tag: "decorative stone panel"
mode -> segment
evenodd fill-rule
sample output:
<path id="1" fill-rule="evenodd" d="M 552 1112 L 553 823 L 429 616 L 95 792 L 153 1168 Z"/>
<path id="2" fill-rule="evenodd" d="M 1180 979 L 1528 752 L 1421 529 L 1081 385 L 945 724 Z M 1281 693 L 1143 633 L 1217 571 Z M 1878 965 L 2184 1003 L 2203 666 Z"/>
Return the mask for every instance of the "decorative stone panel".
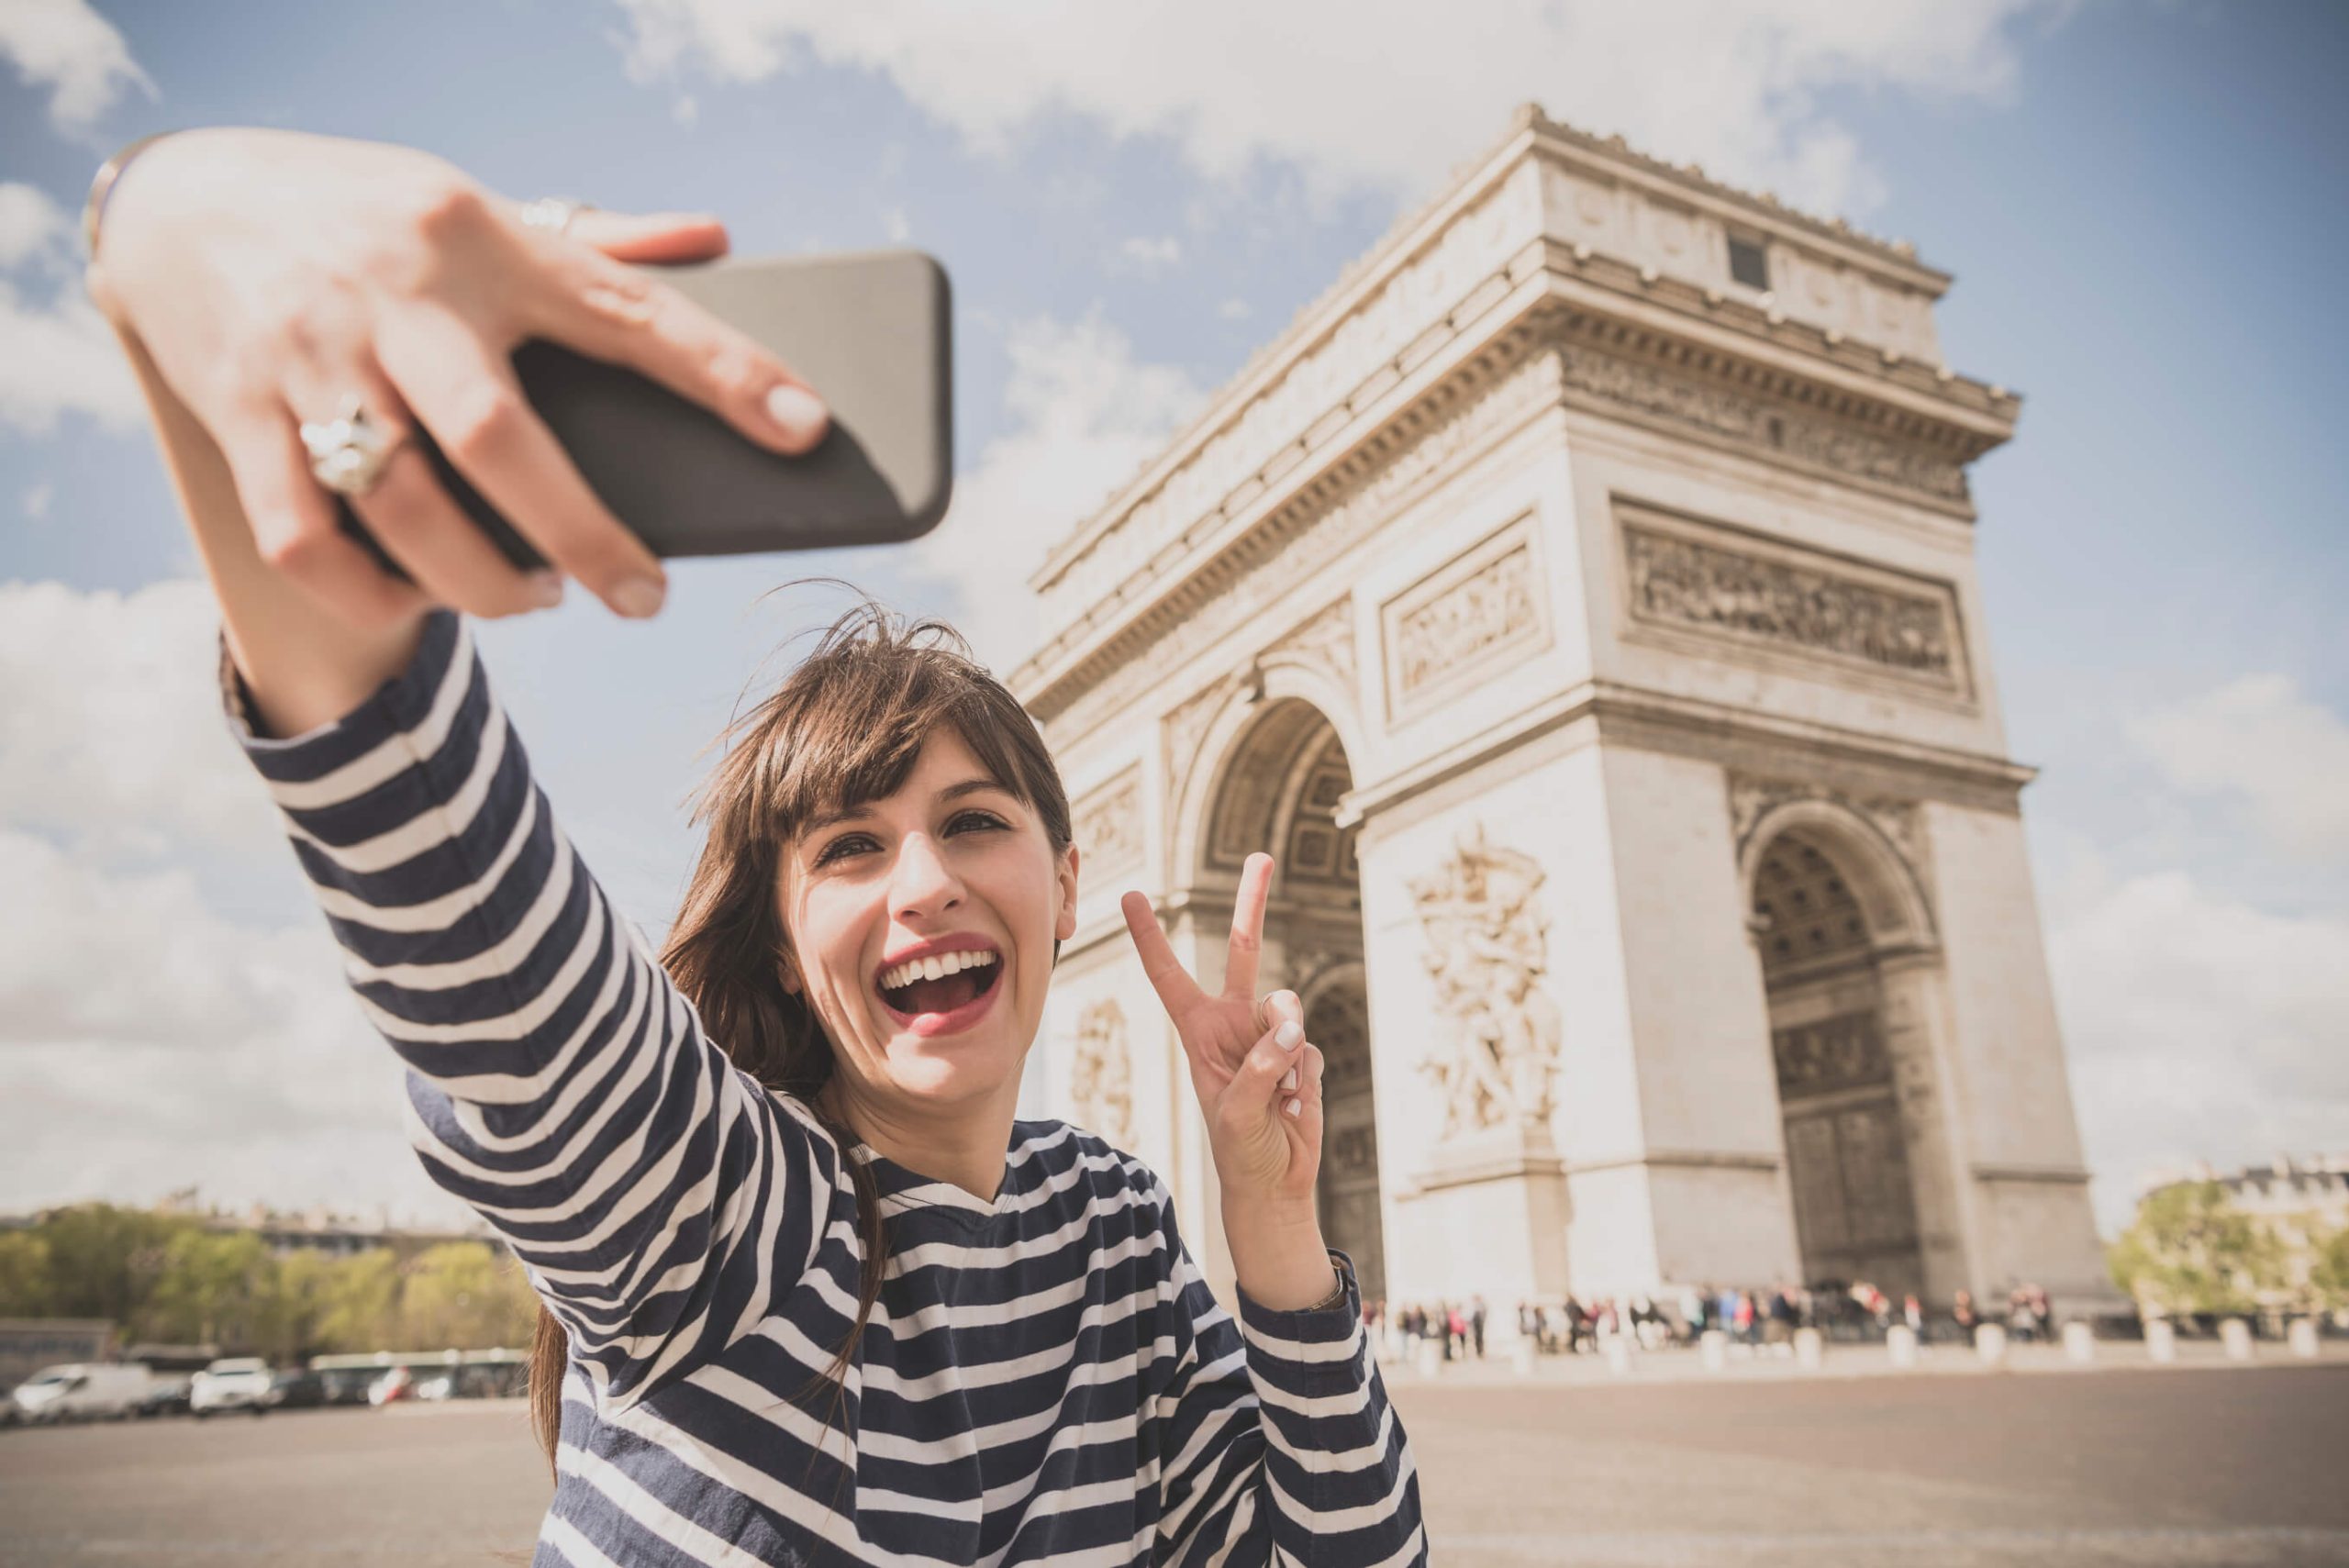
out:
<path id="1" fill-rule="evenodd" d="M 1742 655 L 1780 656 L 1810 667 L 1970 701 L 1972 685 L 1954 585 L 1619 500 L 1616 504 L 1630 632 L 1685 637 L 1736 647 Z"/>
<path id="2" fill-rule="evenodd" d="M 1549 627 L 1531 514 L 1524 515 L 1387 602 L 1380 609 L 1389 717 L 1406 717 L 1442 696 L 1519 662 L 1550 643 Z"/>
<path id="3" fill-rule="evenodd" d="M 1085 873 L 1109 873 L 1140 864 L 1144 854 L 1141 773 L 1139 767 L 1129 767 L 1108 784 L 1085 795 L 1072 811 L 1074 836 Z"/>

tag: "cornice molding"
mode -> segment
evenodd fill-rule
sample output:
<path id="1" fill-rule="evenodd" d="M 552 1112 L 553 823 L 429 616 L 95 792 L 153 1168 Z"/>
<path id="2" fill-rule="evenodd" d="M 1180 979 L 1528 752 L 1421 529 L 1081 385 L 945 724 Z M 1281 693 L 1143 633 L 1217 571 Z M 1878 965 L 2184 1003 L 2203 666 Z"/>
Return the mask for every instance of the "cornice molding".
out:
<path id="1" fill-rule="evenodd" d="M 1739 773 L 1827 778 L 1855 790 L 1943 801 L 1972 808 L 2012 812 L 2037 770 L 1994 755 L 1913 742 L 1810 721 L 1787 719 L 1612 682 L 1588 681 L 1529 706 L 1509 718 L 1395 772 L 1359 783 L 1341 802 L 1334 819 L 1341 828 L 1368 822 L 1553 732 L 1583 726 L 1585 743 L 1623 745 L 1698 758 Z"/>

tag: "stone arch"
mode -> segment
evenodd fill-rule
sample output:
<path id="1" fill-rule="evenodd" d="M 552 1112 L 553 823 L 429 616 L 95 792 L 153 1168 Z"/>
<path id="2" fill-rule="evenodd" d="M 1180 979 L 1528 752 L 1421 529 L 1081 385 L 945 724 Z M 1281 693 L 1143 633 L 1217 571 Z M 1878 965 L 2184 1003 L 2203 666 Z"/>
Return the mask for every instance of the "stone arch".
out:
<path id="1" fill-rule="evenodd" d="M 1201 942 L 1219 942 L 1246 854 L 1268 847 L 1277 860 L 1258 988 L 1294 987 L 1305 1008 L 1308 1036 L 1324 1050 L 1326 1099 L 1320 1206 L 1325 1238 L 1353 1259 L 1366 1296 L 1385 1290 L 1384 1195 L 1380 1185 L 1356 826 L 1338 827 L 1337 807 L 1353 782 L 1346 717 L 1322 706 L 1332 684 L 1308 663 L 1267 663 L 1252 668 L 1216 700 L 1211 715 L 1193 725 L 1197 755 L 1169 758 L 1190 766 L 1170 796 L 1171 886 Z M 1170 742 L 1183 730 L 1169 724 Z"/>
<path id="2" fill-rule="evenodd" d="M 1940 1140 L 1931 1125 L 1932 1067 L 1918 1030 L 1895 1027 L 1887 972 L 1896 962 L 1908 972 L 1939 956 L 1930 906 L 1913 866 L 1888 836 L 1863 813 L 1840 801 L 1809 797 L 1777 805 L 1756 820 L 1742 851 L 1744 891 L 1765 992 L 1792 1206 L 1806 1284 L 1837 1288 L 1865 1280 L 1894 1296 L 1929 1290 L 1928 1223 L 1941 1216 Z"/>
<path id="3" fill-rule="evenodd" d="M 1262 754 L 1265 720 L 1295 704 L 1308 708 L 1331 729 L 1349 763 L 1364 755 L 1361 725 L 1352 692 L 1341 687 L 1319 663 L 1275 652 L 1194 696 L 1175 711 L 1165 727 L 1168 816 L 1167 848 L 1171 885 L 1183 886 L 1195 881 L 1209 862 L 1206 848 L 1215 809 L 1234 773 Z"/>
<path id="4" fill-rule="evenodd" d="M 1880 955 L 1939 952 L 1939 940 L 1930 903 L 1917 871 L 1900 847 L 1867 816 L 1844 802 L 1821 796 L 1784 801 L 1767 809 L 1749 828 L 1741 846 L 1741 883 L 1747 910 L 1753 910 L 1765 855 L 1777 841 L 1789 834 L 1820 846 L 1848 871 L 1851 891 L 1866 922 L 1871 944 Z"/>

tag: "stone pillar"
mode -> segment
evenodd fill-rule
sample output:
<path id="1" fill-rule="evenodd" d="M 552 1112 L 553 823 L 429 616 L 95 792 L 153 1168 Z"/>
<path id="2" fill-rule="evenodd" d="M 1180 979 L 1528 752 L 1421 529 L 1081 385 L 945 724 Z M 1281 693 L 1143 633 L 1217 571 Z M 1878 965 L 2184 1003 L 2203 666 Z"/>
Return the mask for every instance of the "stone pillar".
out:
<path id="1" fill-rule="evenodd" d="M 2148 1359 L 2155 1364 L 2170 1364 L 2176 1359 L 2175 1326 L 2166 1319 L 2151 1319 L 2144 1323 L 2144 1339 Z"/>
<path id="2" fill-rule="evenodd" d="M 1947 1014 L 1941 985 L 1942 967 L 1938 955 L 1909 954 L 1880 961 L 1877 971 L 1882 990 L 1884 1027 L 1898 1095 L 1900 1120 L 1917 1217 L 1926 1300 L 1945 1301 L 1978 1283 L 1970 1262 L 1977 1251 L 1973 1184 L 1961 1160 Z"/>

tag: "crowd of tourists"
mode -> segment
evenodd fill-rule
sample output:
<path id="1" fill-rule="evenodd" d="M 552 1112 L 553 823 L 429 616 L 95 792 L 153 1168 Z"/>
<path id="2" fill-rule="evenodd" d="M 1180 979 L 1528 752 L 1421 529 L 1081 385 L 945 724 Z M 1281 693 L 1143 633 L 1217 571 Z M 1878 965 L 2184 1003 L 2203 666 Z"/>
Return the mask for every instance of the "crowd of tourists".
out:
<path id="1" fill-rule="evenodd" d="M 1913 1291 L 1896 1299 L 1870 1282 L 1821 1289 L 1782 1284 L 1763 1289 L 1690 1286 L 1665 1299 L 1643 1294 L 1582 1299 L 1572 1294 L 1552 1303 L 1522 1300 L 1516 1305 L 1517 1335 L 1542 1354 L 1598 1353 L 1611 1338 L 1621 1336 L 1649 1351 L 1698 1342 L 1706 1332 L 1719 1329 L 1733 1342 L 1753 1345 L 1790 1344 L 1797 1329 L 1814 1328 L 1840 1339 L 1875 1339 L 1899 1326 L 1925 1339 L 1936 1329 L 1967 1339 L 1984 1320 L 1999 1320 L 2018 1340 L 2044 1340 L 2054 1332 L 2047 1292 L 2033 1283 L 2015 1285 L 2000 1310 L 1986 1310 L 1968 1290 L 1958 1290 L 1946 1308 L 1929 1309 Z M 1480 1359 L 1486 1355 L 1488 1306 L 1480 1295 L 1463 1300 L 1392 1306 L 1383 1298 L 1364 1301 L 1364 1327 L 1392 1360 L 1410 1359 L 1421 1345 L 1432 1341 L 1442 1361 Z"/>

